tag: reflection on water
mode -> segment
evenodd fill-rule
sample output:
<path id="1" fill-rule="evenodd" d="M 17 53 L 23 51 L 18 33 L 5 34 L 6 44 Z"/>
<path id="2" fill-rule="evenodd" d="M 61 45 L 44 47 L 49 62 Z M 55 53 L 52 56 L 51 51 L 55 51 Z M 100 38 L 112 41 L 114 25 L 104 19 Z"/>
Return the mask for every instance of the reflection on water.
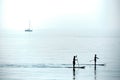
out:
<path id="1" fill-rule="evenodd" d="M 77 71 L 74 67 L 73 69 L 73 80 L 76 80 L 76 76 L 78 75 L 81 76 L 83 74 L 79 75 L 80 71 L 77 75 L 76 73 Z M 93 73 L 94 74 L 93 77 L 94 79 L 92 80 L 97 80 L 97 69 L 95 67 Z M 79 76 L 79 78 L 80 78 L 80 77 Z"/>
<path id="2" fill-rule="evenodd" d="M 75 80 L 75 74 L 76 76 L 75 72 L 75 68 L 73 68 L 73 80 Z"/>
<path id="3" fill-rule="evenodd" d="M 96 67 L 94 70 L 94 80 L 97 80 L 96 71 Z"/>
<path id="4" fill-rule="evenodd" d="M 80 69 L 73 68 L 73 80 L 76 80 L 76 76 L 80 74 L 78 73 L 79 71 L 78 70 Z"/>

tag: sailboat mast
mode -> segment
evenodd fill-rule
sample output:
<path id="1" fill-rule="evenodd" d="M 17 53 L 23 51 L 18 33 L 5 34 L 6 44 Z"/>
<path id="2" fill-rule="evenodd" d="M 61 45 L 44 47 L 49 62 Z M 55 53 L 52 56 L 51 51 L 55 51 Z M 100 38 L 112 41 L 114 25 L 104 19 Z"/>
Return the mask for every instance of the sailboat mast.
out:
<path id="1" fill-rule="evenodd" d="M 31 21 L 29 19 L 29 28 L 30 30 Z"/>

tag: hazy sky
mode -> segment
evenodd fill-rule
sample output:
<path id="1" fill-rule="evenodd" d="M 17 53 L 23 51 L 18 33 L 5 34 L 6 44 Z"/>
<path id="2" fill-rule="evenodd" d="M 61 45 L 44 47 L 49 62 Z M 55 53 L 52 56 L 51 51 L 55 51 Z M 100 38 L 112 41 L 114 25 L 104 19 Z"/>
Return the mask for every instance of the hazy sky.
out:
<path id="1" fill-rule="evenodd" d="M 120 36 L 120 10 L 119 8 L 120 0 L 0 0 L 0 31 L 1 45 L 1 50 L 3 58 L 9 61 L 9 60 L 15 62 L 22 62 L 26 60 L 26 62 L 36 60 L 33 62 L 39 61 L 40 58 L 37 56 L 44 56 L 48 55 L 50 49 L 51 52 L 57 51 L 54 53 L 59 53 L 59 51 L 64 50 L 62 51 L 67 50 L 74 53 L 74 52 L 70 50 L 73 50 L 77 52 L 76 49 L 79 49 L 80 51 L 91 52 L 95 50 L 98 51 L 105 50 L 111 53 L 113 51 L 117 53 L 118 52 L 119 54 L 119 39 L 115 38 L 115 40 L 113 41 L 107 38 L 103 39 L 104 38 L 94 39 L 86 38 L 82 39 L 74 38 L 73 37 L 89 36 L 88 37 L 94 36 L 101 37 L 113 37 Z M 24 30 L 28 27 L 29 23 L 29 19 L 31 21 L 31 25 L 33 30 L 31 38 L 30 36 L 26 37 Z M 64 54 L 60 58 L 64 60 L 68 58 L 63 59 Z M 29 55 L 33 56 L 33 60 L 32 58 L 27 55 Z M 10 54 L 9 58 L 6 54 Z M 42 54 L 42 52 L 44 52 L 47 54 Z M 56 55 L 59 57 L 61 56 Z M 87 59 L 89 58 L 84 57 Z M 46 36 L 47 33 L 47 38 Z"/>
<path id="2" fill-rule="evenodd" d="M 34 31 L 37 30 L 47 29 L 48 30 L 64 31 L 72 32 L 80 32 L 83 34 L 99 34 L 97 35 L 103 34 L 107 34 L 111 35 L 112 34 L 114 35 L 119 34 L 119 19 L 120 21 L 119 12 L 119 0 L 0 0 L 0 17 L 1 17 L 0 21 L 1 25 L 0 29 L 3 30 L 23 31 L 28 27 L 28 23 L 30 19 L 31 21 L 31 25 Z"/>

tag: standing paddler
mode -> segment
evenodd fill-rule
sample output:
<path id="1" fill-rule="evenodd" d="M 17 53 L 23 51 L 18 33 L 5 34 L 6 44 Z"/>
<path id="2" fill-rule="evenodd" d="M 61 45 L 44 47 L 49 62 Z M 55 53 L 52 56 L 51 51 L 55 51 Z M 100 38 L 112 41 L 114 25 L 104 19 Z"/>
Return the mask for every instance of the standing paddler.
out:
<path id="1" fill-rule="evenodd" d="M 76 60 L 77 56 L 73 56 L 73 68 L 75 68 L 76 61 L 77 59 Z"/>
<path id="2" fill-rule="evenodd" d="M 96 63 L 97 59 L 99 59 L 95 53 L 94 60 L 94 68 L 96 71 Z"/>

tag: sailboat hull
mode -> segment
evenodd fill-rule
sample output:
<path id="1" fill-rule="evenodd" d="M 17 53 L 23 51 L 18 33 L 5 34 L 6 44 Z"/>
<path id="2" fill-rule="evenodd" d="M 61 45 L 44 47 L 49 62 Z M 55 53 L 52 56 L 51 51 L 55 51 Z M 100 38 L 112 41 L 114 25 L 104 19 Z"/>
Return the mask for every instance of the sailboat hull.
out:
<path id="1" fill-rule="evenodd" d="M 30 30 L 25 30 L 25 32 L 32 32 L 32 30 L 28 29 Z"/>

